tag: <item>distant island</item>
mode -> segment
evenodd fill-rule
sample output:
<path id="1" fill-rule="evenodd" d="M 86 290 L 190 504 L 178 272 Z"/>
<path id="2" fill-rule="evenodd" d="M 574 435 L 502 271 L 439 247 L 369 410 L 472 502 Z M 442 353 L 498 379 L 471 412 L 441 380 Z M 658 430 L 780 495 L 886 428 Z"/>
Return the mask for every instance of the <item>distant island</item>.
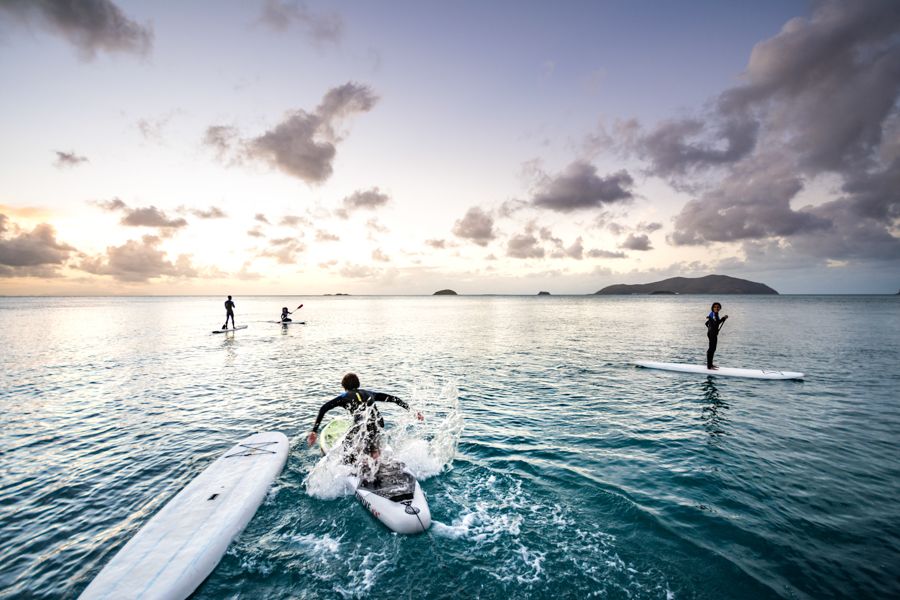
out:
<path id="1" fill-rule="evenodd" d="M 454 290 L 448 289 L 445 289 L 434 292 L 433 295 L 459 295 Z"/>
<path id="2" fill-rule="evenodd" d="M 777 291 L 764 284 L 723 275 L 708 275 L 703 277 L 695 278 L 676 277 L 645 284 L 617 284 L 606 287 L 596 292 L 595 295 L 646 294 L 762 294 L 778 295 Z"/>
<path id="3" fill-rule="evenodd" d="M 550 292 L 546 291 L 539 291 L 538 294 L 539 296 L 544 295 L 551 295 Z"/>
<path id="4" fill-rule="evenodd" d="M 324 294 L 324 296 L 348 296 L 351 294 L 343 293 L 334 293 L 336 294 L 326 293 L 328 294 Z"/>

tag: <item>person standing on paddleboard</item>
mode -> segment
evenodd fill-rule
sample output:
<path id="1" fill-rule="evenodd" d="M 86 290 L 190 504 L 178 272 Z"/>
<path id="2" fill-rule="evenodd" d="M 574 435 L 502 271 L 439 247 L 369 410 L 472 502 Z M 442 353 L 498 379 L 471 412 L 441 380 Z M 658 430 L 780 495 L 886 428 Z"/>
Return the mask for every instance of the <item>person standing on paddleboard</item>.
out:
<path id="1" fill-rule="evenodd" d="M 227 299 L 224 304 L 226 311 L 226 318 L 225 323 L 222 327 L 222 329 L 227 329 L 229 319 L 231 320 L 232 328 L 235 328 L 234 316 L 234 312 L 235 304 L 232 300 L 232 296 L 228 295 Z"/>
<path id="2" fill-rule="evenodd" d="M 713 364 L 713 360 L 717 347 L 717 337 L 720 330 L 728 316 L 719 317 L 719 313 L 722 308 L 720 302 L 714 302 L 711 307 L 711 311 L 708 316 L 706 321 L 707 333 L 709 344 L 707 352 L 707 369 L 713 370 L 719 368 Z"/>
<path id="3" fill-rule="evenodd" d="M 374 459 L 378 459 L 379 453 L 380 431 L 384 426 L 384 420 L 375 406 L 375 402 L 390 402 L 398 405 L 405 409 L 410 410 L 409 405 L 397 397 L 379 392 L 372 392 L 360 388 L 360 382 L 358 376 L 353 373 L 347 373 L 340 382 L 345 392 L 326 403 L 320 408 L 314 425 L 307 439 L 309 446 L 315 445 L 317 439 L 319 427 L 326 413 L 335 408 L 343 408 L 349 411 L 353 420 L 353 424 L 345 437 L 345 448 L 359 437 L 360 432 L 364 429 L 363 438 L 363 451 Z M 417 420 L 425 420 L 421 412 L 416 412 Z"/>

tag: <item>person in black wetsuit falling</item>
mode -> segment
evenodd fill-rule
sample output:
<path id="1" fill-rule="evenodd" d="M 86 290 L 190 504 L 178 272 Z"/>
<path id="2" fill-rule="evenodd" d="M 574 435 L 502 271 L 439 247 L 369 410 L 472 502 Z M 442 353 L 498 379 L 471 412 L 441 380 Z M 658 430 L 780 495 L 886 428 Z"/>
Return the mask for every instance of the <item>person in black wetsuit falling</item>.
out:
<path id="1" fill-rule="evenodd" d="M 717 337 L 721 328 L 728 316 L 719 317 L 719 312 L 721 309 L 721 304 L 715 301 L 711 307 L 711 311 L 708 316 L 706 321 L 707 333 L 709 344 L 707 352 L 707 369 L 719 369 L 714 365 L 713 360 L 717 347 Z"/>
<path id="2" fill-rule="evenodd" d="M 363 440 L 363 451 L 374 459 L 379 457 L 380 430 L 384 427 L 384 421 L 374 404 L 378 402 L 392 402 L 409 411 L 409 405 L 397 397 L 383 393 L 368 391 L 360 388 L 360 382 L 357 374 L 349 373 L 343 377 L 341 384 L 345 392 L 324 404 L 320 409 L 314 425 L 307 439 L 309 446 L 315 445 L 318 435 L 318 429 L 326 413 L 335 408 L 343 408 L 349 411 L 354 422 L 345 438 L 345 448 L 359 438 L 359 434 L 364 427 Z M 425 420 L 421 412 L 416 412 L 417 419 Z"/>
<path id="3" fill-rule="evenodd" d="M 222 329 L 227 329 L 229 319 L 231 320 L 232 328 L 235 328 L 234 317 L 234 312 L 235 304 L 232 300 L 232 296 L 228 295 L 227 299 L 224 304 L 226 311 L 226 318 L 225 323 L 222 327 Z"/>

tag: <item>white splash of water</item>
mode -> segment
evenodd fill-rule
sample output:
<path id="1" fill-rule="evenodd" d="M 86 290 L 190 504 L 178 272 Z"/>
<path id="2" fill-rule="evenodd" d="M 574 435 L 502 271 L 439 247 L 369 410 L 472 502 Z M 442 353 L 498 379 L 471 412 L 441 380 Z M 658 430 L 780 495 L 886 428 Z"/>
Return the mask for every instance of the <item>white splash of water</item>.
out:
<path id="1" fill-rule="evenodd" d="M 457 386 L 448 383 L 439 388 L 431 381 L 415 385 L 407 397 L 410 411 L 381 409 L 386 422 L 386 429 L 382 434 L 382 448 L 379 460 L 400 460 L 418 480 L 423 480 L 449 469 L 456 452 L 463 425 Z M 317 462 L 304 481 L 308 495 L 323 499 L 330 499 L 353 494 L 354 486 L 351 477 L 360 472 L 373 472 L 378 469 L 376 460 L 361 451 L 365 444 L 365 430 L 361 427 L 347 444 L 339 442 Z M 345 464 L 345 446 L 355 450 L 358 464 Z M 422 413 L 424 421 L 417 420 L 417 413 Z"/>

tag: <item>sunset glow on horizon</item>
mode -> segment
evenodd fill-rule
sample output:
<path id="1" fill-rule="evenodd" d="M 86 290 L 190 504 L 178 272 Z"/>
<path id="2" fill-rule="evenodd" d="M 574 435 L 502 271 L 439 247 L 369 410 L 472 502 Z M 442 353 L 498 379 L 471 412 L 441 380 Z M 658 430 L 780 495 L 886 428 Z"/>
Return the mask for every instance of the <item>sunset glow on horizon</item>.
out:
<path id="1" fill-rule="evenodd" d="M 783 293 L 897 293 L 900 275 L 900 2 L 774 1 L 753 4 L 622 2 L 420 4 L 327 3 L 273 0 L 172 4 L 114 0 L 84 0 L 63 5 L 13 0 L 0 3 L 0 294 L 429 294 L 443 287 L 470 294 L 592 293 L 607 285 L 719 273 L 766 283 Z"/>

